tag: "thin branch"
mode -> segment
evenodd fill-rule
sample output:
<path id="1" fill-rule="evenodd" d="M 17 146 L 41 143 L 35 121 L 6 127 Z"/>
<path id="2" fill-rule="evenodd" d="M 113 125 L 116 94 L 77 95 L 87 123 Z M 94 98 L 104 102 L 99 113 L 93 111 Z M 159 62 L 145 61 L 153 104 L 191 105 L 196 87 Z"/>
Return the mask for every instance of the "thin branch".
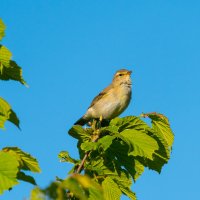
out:
<path id="1" fill-rule="evenodd" d="M 81 172 L 85 162 L 89 155 L 91 151 L 88 151 L 84 156 L 84 157 L 79 166 L 77 170 L 76 169 L 76 173 L 80 173 Z M 95 135 L 95 136 L 92 141 L 92 142 L 96 142 L 98 140 L 99 136 L 100 135 Z"/>
<path id="2" fill-rule="evenodd" d="M 76 172 L 76 173 L 80 173 L 87 158 L 90 152 L 87 152 L 84 157 L 79 166 Z"/>

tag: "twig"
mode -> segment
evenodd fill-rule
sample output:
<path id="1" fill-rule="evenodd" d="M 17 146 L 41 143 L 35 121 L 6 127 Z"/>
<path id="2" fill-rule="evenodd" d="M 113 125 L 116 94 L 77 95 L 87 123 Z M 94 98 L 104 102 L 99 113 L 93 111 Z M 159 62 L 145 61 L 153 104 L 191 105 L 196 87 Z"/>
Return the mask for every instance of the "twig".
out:
<path id="1" fill-rule="evenodd" d="M 86 152 L 86 153 L 83 158 L 77 170 L 76 169 L 76 173 L 80 173 L 83 167 L 85 162 L 89 155 L 91 151 L 90 151 Z M 95 136 L 92 141 L 92 142 L 96 142 L 98 140 L 99 136 L 100 135 L 95 135 Z"/>
<path id="2" fill-rule="evenodd" d="M 79 166 L 76 172 L 76 173 L 80 173 L 85 162 L 90 152 L 87 152 L 84 157 Z"/>

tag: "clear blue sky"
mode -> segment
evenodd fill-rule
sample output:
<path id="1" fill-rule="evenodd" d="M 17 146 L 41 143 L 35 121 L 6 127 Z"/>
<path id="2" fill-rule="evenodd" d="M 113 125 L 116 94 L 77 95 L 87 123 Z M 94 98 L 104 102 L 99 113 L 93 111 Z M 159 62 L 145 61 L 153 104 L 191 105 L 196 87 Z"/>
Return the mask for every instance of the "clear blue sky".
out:
<path id="1" fill-rule="evenodd" d="M 133 96 L 131 104 L 122 115 L 138 115 L 144 112 L 156 111 L 165 114 L 170 120 L 175 136 L 175 140 L 171 160 L 164 167 L 160 175 L 147 169 L 132 188 L 136 193 L 139 200 L 179 200 L 198 199 L 199 195 L 200 164 L 199 147 L 200 136 L 199 131 L 200 94 L 199 90 L 200 82 L 199 78 L 200 70 L 200 1 L 171 0 L 165 1 L 131 0 L 124 1 L 114 0 L 107 1 L 93 0 L 78 1 L 74 0 L 60 0 L 36 1 L 24 0 L 19 1 L 11 0 L 0 0 L 0 16 L 7 26 L 6 35 L 2 43 L 12 51 L 13 57 L 23 69 L 24 78 L 29 83 L 30 89 L 15 82 L 0 82 L 0 95 L 10 103 L 20 118 L 22 131 L 20 131 L 10 123 L 6 123 L 6 131 L 0 131 L 0 147 L 9 146 L 17 146 L 36 157 L 42 169 L 42 173 L 33 175 L 41 187 L 47 186 L 49 182 L 55 180 L 55 175 L 64 179 L 72 165 L 58 162 L 57 154 L 62 150 L 68 150 L 73 156 L 77 157 L 76 141 L 68 136 L 67 131 L 72 125 L 86 110 L 94 96 L 110 83 L 114 72 L 121 68 L 127 68 L 133 70 Z M 22 200 L 29 196 L 29 191 L 34 187 L 26 183 L 21 183 L 10 192 L 6 192 L 0 199 L 5 200 Z"/>

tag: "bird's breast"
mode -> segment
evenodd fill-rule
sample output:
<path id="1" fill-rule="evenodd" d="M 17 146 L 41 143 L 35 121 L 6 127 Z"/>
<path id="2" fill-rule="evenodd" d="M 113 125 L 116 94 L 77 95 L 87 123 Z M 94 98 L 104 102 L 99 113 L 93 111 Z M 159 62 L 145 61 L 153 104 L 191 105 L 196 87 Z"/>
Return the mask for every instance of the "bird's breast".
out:
<path id="1" fill-rule="evenodd" d="M 121 85 L 117 87 L 114 87 L 102 98 L 98 101 L 91 107 L 88 109 L 87 114 L 88 117 L 97 118 L 98 118 L 101 116 L 105 119 L 111 119 L 121 114 L 127 107 L 130 101 L 131 97 L 131 88 L 128 86 Z"/>
<path id="2" fill-rule="evenodd" d="M 117 94 L 117 98 L 119 102 L 119 109 L 118 107 L 120 114 L 124 111 L 130 102 L 131 98 L 131 87 L 128 85 L 121 85 L 123 86 L 119 87 Z"/>

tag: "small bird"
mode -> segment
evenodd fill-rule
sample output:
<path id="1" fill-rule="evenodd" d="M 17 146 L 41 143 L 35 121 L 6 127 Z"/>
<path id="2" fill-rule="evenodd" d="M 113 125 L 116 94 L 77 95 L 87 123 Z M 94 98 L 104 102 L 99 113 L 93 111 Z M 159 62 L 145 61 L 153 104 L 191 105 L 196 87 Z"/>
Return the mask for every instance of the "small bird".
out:
<path id="1" fill-rule="evenodd" d="M 90 120 L 95 119 L 110 120 L 118 116 L 126 109 L 130 102 L 131 98 L 131 92 L 132 94 L 131 88 L 132 84 L 131 79 L 131 73 L 133 72 L 125 69 L 121 69 L 116 72 L 113 79 L 111 84 L 95 97 L 92 102 L 86 113 L 77 121 L 76 120 L 75 125 L 82 125 L 82 126 L 89 122 Z"/>

